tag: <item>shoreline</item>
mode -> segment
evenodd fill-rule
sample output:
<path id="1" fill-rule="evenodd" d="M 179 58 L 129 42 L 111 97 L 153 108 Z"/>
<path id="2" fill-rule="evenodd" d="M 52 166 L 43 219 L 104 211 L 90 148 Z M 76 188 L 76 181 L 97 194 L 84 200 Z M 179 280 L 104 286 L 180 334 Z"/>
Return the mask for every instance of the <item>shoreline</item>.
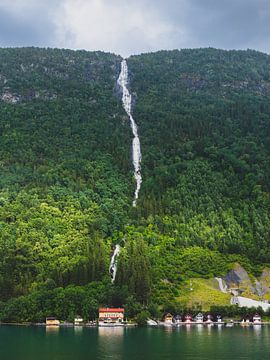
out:
<path id="1" fill-rule="evenodd" d="M 188 327 L 192 326 L 193 327 L 199 326 L 200 327 L 209 327 L 213 326 L 224 327 L 232 327 L 236 326 L 245 327 L 268 326 L 270 325 L 270 322 L 264 321 L 260 323 L 243 323 L 240 321 L 236 321 L 232 322 L 227 322 L 217 323 L 219 322 L 205 323 L 207 322 L 202 323 L 190 322 L 191 323 L 182 322 L 169 324 L 169 323 L 160 322 L 155 325 L 147 325 L 144 327 L 153 328 L 169 328 Z M 87 324 L 75 325 L 72 323 L 61 323 L 58 325 L 46 325 L 46 323 L 37 323 L 25 322 L 21 323 L 1 322 L 0 326 L 9 326 L 32 327 L 57 328 L 134 328 L 139 326 L 134 323 L 132 324 L 114 325 L 112 324 L 108 325 L 100 324 L 102 325 L 94 324 Z"/>

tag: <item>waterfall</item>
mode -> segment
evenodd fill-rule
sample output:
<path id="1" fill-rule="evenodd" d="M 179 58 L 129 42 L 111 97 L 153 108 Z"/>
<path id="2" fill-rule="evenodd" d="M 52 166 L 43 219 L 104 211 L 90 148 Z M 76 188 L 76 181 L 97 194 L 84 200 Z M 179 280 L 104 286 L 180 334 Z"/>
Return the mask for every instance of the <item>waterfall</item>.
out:
<path id="1" fill-rule="evenodd" d="M 227 285 L 223 283 L 225 283 L 222 278 L 217 278 L 216 276 L 215 280 L 216 279 L 219 285 L 219 288 L 221 292 L 226 293 L 227 293 Z"/>
<path id="2" fill-rule="evenodd" d="M 112 254 L 109 270 L 109 272 L 112 279 L 112 283 L 114 283 L 116 275 L 117 269 L 117 257 L 119 256 L 120 250 L 120 245 L 117 244 L 115 247 L 113 255 Z"/>
<path id="3" fill-rule="evenodd" d="M 141 159 L 141 153 L 140 142 L 138 134 L 138 128 L 136 123 L 133 117 L 131 112 L 132 102 L 132 97 L 128 89 L 128 69 L 127 62 L 124 58 L 121 63 L 121 71 L 117 83 L 121 87 L 122 91 L 122 101 L 124 109 L 129 117 L 132 131 L 134 137 L 132 143 L 132 157 L 134 169 L 134 175 L 136 182 L 136 188 L 134 193 L 133 206 L 136 207 L 136 205 L 142 181 L 141 170 L 141 165 L 140 167 Z"/>

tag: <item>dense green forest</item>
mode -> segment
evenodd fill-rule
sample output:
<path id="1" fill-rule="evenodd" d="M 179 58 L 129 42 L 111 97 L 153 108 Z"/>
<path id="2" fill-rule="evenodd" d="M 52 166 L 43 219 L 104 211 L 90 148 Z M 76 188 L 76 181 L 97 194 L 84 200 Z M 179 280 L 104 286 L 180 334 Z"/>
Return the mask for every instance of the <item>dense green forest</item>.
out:
<path id="1" fill-rule="evenodd" d="M 134 184 L 131 151 L 132 134 L 116 83 L 120 70 L 121 57 L 109 53 L 63 50 L 58 49 L 15 48 L 0 50 L 0 318 L 4 321 L 42 321 L 46 315 L 56 315 L 62 319 L 71 319 L 78 313 L 87 318 L 95 318 L 99 305 L 124 305 L 130 318 L 149 310 L 154 317 L 166 310 L 171 311 L 180 307 L 181 285 L 189 278 L 208 278 L 225 275 L 236 262 L 241 263 L 250 274 L 257 276 L 270 262 L 270 181 L 270 56 L 254 51 L 225 51 L 213 49 L 166 51 L 130 57 L 128 61 L 130 76 L 130 88 L 134 101 L 133 113 L 139 128 L 142 153 L 142 187 L 136 209 L 132 207 Z M 115 243 L 122 245 L 115 285 L 111 284 L 109 270 L 110 257 Z"/>

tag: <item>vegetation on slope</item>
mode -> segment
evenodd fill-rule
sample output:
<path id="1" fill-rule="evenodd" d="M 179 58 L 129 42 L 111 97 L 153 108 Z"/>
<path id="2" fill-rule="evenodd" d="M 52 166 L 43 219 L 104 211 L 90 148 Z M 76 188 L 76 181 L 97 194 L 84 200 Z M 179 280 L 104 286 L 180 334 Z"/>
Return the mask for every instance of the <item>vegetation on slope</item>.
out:
<path id="1" fill-rule="evenodd" d="M 134 116 L 138 124 L 143 157 L 142 162 L 143 182 L 137 209 L 131 207 L 134 185 L 132 177 L 131 146 L 132 134 L 115 85 L 120 69 L 121 58 L 112 54 L 95 52 L 26 48 L 24 49 L 0 49 L 0 281 L 1 319 L 16 321 L 28 320 L 39 321 L 48 314 L 71 319 L 75 312 L 93 318 L 99 305 L 125 305 L 128 315 L 134 316 L 147 308 L 154 317 L 165 311 L 181 308 L 181 297 L 184 286 L 190 278 L 204 288 L 204 279 L 225 275 L 237 261 L 250 273 L 258 275 L 270 260 L 269 176 L 270 148 L 270 56 L 253 51 L 225 51 L 210 49 L 167 51 L 131 57 L 128 61 L 131 76 L 130 87 L 135 99 Z M 112 244 L 121 243 L 124 248 L 121 253 L 115 287 L 111 285 L 108 270 Z"/>

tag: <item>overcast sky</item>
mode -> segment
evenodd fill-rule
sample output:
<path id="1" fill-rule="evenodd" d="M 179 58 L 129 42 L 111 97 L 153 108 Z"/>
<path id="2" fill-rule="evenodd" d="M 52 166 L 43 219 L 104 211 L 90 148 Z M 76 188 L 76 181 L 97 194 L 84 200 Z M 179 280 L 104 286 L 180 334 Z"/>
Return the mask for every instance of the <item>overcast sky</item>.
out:
<path id="1" fill-rule="evenodd" d="M 0 46 L 32 46 L 111 51 L 126 56 L 132 54 L 167 49 L 203 47 L 215 47 L 229 49 L 243 49 L 250 48 L 270 53 L 270 0 L 0 0 Z"/>

